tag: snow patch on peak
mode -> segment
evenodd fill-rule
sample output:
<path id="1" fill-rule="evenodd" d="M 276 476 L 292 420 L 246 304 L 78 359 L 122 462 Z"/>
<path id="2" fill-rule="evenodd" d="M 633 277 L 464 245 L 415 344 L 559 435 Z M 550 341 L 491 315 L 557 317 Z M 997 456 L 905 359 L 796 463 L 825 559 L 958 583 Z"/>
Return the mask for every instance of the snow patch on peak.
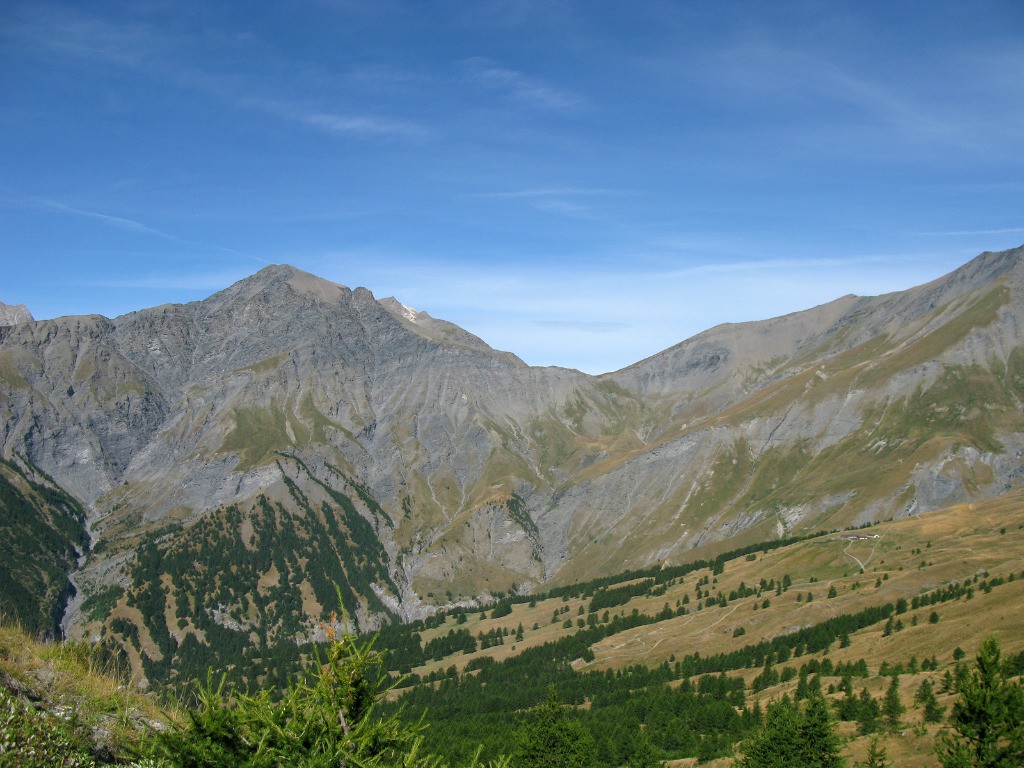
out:
<path id="1" fill-rule="evenodd" d="M 420 313 L 416 310 L 398 301 L 398 305 L 401 313 L 405 318 L 411 322 L 416 323 L 418 322 L 418 317 Z"/>

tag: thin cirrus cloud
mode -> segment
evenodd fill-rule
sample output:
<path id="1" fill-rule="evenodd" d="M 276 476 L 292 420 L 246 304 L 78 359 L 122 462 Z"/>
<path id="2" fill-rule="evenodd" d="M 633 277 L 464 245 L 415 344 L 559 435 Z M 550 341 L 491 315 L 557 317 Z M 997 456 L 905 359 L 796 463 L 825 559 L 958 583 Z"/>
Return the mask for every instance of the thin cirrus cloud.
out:
<path id="1" fill-rule="evenodd" d="M 893 258 L 888 256 L 866 256 L 855 258 L 804 258 L 741 260 L 696 265 L 666 272 L 663 276 L 683 277 L 687 276 L 738 273 L 749 273 L 762 274 L 772 272 L 783 272 L 822 268 L 844 268 L 869 264 L 888 264 Z"/>
<path id="2" fill-rule="evenodd" d="M 117 290 L 149 290 L 197 292 L 218 291 L 248 276 L 248 271 L 228 270 L 230 271 L 142 275 L 129 278 L 96 279 L 84 281 L 80 284 L 90 287 Z"/>
<path id="3" fill-rule="evenodd" d="M 150 26 L 139 24 L 112 23 L 85 15 L 72 8 L 50 8 L 40 10 L 32 16 L 10 26 L 7 32 L 11 39 L 18 41 L 41 57 L 67 57 L 97 61 L 138 69 L 148 66 L 157 52 L 166 49 L 167 37 Z"/>
<path id="4" fill-rule="evenodd" d="M 622 322 L 555 320 L 541 320 L 534 321 L 535 325 L 545 328 L 556 330 L 582 331 L 589 333 L 603 334 L 628 329 L 633 327 L 630 323 Z"/>
<path id="5" fill-rule="evenodd" d="M 472 58 L 464 62 L 467 79 L 483 87 L 496 92 L 503 93 L 522 103 L 548 110 L 562 111 L 573 110 L 581 106 L 584 101 L 581 95 L 572 91 L 558 88 L 485 58 Z"/>
<path id="6" fill-rule="evenodd" d="M 600 218 L 595 211 L 595 206 L 584 201 L 606 196 L 622 195 L 626 193 L 608 188 L 583 188 L 566 187 L 562 188 L 542 188 L 527 190 L 506 191 L 479 193 L 471 196 L 480 199 L 509 200 L 520 200 L 537 210 L 546 213 L 579 219 L 596 220 Z"/>
<path id="7" fill-rule="evenodd" d="M 25 200 L 32 205 L 39 208 L 73 216 L 91 219 L 110 226 L 136 233 L 149 235 L 172 240 L 181 240 L 181 238 L 166 232 L 153 228 L 135 220 L 69 206 L 59 202 L 36 197 L 30 197 Z"/>
<path id="8" fill-rule="evenodd" d="M 859 116 L 856 123 L 843 123 L 843 130 L 829 127 L 825 146 L 832 148 L 839 137 L 845 147 L 873 135 L 884 135 L 889 141 L 898 138 L 917 146 L 939 145 L 972 152 L 987 152 L 986 144 L 977 139 L 979 121 L 986 121 L 984 136 L 993 133 L 986 122 L 993 117 L 991 109 L 1005 117 L 1020 112 L 1011 98 L 984 99 L 985 108 L 980 115 L 972 106 L 978 101 L 978 81 L 986 69 L 986 62 L 977 59 L 967 68 L 968 53 L 948 50 L 946 59 L 933 63 L 947 87 L 943 94 L 931 94 L 914 80 L 914 74 L 898 70 L 888 79 L 869 68 L 842 61 L 838 55 L 811 47 L 795 48 L 774 40 L 766 30 L 759 38 L 742 40 L 707 55 L 705 66 L 699 69 L 704 86 L 719 99 L 746 109 L 755 109 L 766 101 L 789 103 L 789 112 L 808 116 L 795 124 L 784 123 L 786 130 L 799 137 L 801 127 L 808 138 L 821 138 L 819 115 L 830 122 L 844 110 Z M 1000 58 L 987 64 L 992 69 L 999 67 Z"/>
<path id="9" fill-rule="evenodd" d="M 358 112 L 343 113 L 309 107 L 300 104 L 263 98 L 238 98 L 235 93 L 259 91 L 253 82 L 240 81 L 237 77 L 212 74 L 191 66 L 183 67 L 179 60 L 187 57 L 176 41 L 157 29 L 141 24 L 130 25 L 88 17 L 72 11 L 48 14 L 16 28 L 13 34 L 43 55 L 100 61 L 209 96 L 240 108 L 253 110 L 337 136 L 421 139 L 430 135 L 429 129 L 418 123 Z"/>
<path id="10" fill-rule="evenodd" d="M 71 206 L 52 200 L 36 197 L 24 197 L 23 202 L 28 205 L 39 209 L 51 211 L 64 215 L 93 220 L 105 225 L 133 233 L 203 247 L 246 258 L 264 264 L 268 262 L 258 257 L 221 246 L 186 238 L 157 229 L 135 220 Z"/>
<path id="11" fill-rule="evenodd" d="M 430 136 L 430 130 L 421 124 L 371 115 L 359 114 L 342 114 L 315 110 L 278 102 L 269 102 L 247 101 L 242 105 L 258 108 L 274 115 L 334 134 L 368 137 L 373 136 L 394 138 L 421 139 Z"/>
<path id="12" fill-rule="evenodd" d="M 1024 233 L 1024 228 L 1003 228 L 1001 229 L 956 230 L 950 231 L 938 231 L 920 232 L 915 234 L 919 236 L 937 236 L 941 237 L 948 236 L 965 236 L 994 235 L 1015 234 Z"/>
<path id="13" fill-rule="evenodd" d="M 552 197 L 583 196 L 593 196 L 622 194 L 622 191 L 606 188 L 561 187 L 563 188 L 543 188 L 523 190 L 501 191 L 477 193 L 474 197 L 485 198 L 519 198 L 540 199 Z"/>

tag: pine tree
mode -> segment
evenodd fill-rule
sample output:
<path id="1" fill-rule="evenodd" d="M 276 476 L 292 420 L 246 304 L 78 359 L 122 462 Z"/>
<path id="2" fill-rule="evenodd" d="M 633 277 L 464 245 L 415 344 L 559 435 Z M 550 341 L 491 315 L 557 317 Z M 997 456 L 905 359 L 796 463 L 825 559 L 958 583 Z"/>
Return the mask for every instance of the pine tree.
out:
<path id="1" fill-rule="evenodd" d="M 936 723 L 941 721 L 944 713 L 944 708 L 939 705 L 935 694 L 933 685 L 929 679 L 924 679 L 921 683 L 915 695 L 915 702 L 923 707 L 923 718 L 925 722 L 932 723 Z"/>
<path id="2" fill-rule="evenodd" d="M 877 732 L 881 714 L 881 710 L 877 701 L 873 698 L 865 686 L 859 694 L 856 720 L 858 725 L 858 733 L 861 735 Z"/>
<path id="3" fill-rule="evenodd" d="M 640 730 L 638 734 L 630 746 L 630 753 L 627 759 L 626 764 L 627 768 L 658 768 L 660 764 L 656 757 L 654 749 L 647 734 L 646 730 Z"/>
<path id="4" fill-rule="evenodd" d="M 808 679 L 806 667 L 803 667 L 800 672 L 798 682 L 795 693 L 795 698 L 798 702 L 808 698 Z"/>
<path id="5" fill-rule="evenodd" d="M 889 732 L 894 733 L 898 732 L 902 726 L 901 718 L 905 711 L 905 708 L 900 698 L 899 687 L 899 679 L 898 675 L 893 675 L 882 706 L 882 712 L 886 721 L 886 727 Z"/>
<path id="6" fill-rule="evenodd" d="M 928 723 L 937 723 L 942 722 L 945 712 L 945 707 L 940 706 L 934 692 L 924 704 L 923 717 L 924 721 Z"/>
<path id="7" fill-rule="evenodd" d="M 811 696 L 802 710 L 790 702 L 787 697 L 769 704 L 762 724 L 743 745 L 743 756 L 738 763 L 744 768 L 843 768 L 845 762 L 839 751 L 840 745 L 827 704 L 822 696 Z"/>
<path id="8" fill-rule="evenodd" d="M 546 701 L 525 715 L 516 734 L 516 748 L 513 755 L 513 764 L 519 768 L 587 768 L 596 762 L 596 746 L 592 735 L 579 721 L 569 717 L 559 699 L 556 689 L 551 685 Z"/>
<path id="9" fill-rule="evenodd" d="M 957 678 L 955 685 L 959 698 L 954 704 L 950 717 L 951 732 L 945 731 L 936 746 L 940 761 L 945 768 L 1018 768 L 1024 764 L 1024 690 L 1020 683 L 1008 681 L 1002 668 L 1000 646 L 996 639 L 990 637 L 982 642 L 974 669 Z"/>
<path id="10" fill-rule="evenodd" d="M 798 726 L 798 712 L 785 696 L 782 700 L 769 703 L 762 724 L 742 746 L 743 756 L 740 761 L 741 768 L 784 768 L 798 765 L 799 756 L 796 749 Z"/>
<path id="11" fill-rule="evenodd" d="M 835 731 L 832 717 L 824 697 L 819 694 L 812 694 L 808 700 L 798 724 L 798 736 L 802 761 L 799 765 L 811 768 L 843 768 L 845 762 L 840 753 L 840 740 Z"/>
<path id="12" fill-rule="evenodd" d="M 853 692 L 852 681 L 850 677 L 844 677 L 840 686 L 840 690 L 844 692 L 843 698 L 839 700 L 837 707 L 837 715 L 841 720 L 848 721 L 852 721 L 857 719 L 859 705 L 858 700 Z"/>
<path id="13" fill-rule="evenodd" d="M 822 696 L 823 694 L 820 674 L 817 674 L 810 678 L 808 685 L 808 696 Z"/>
<path id="14" fill-rule="evenodd" d="M 268 689 L 252 695 L 226 691 L 223 676 L 218 684 L 211 679 L 199 689 L 199 708 L 189 713 L 189 722 L 156 735 L 151 752 L 177 768 L 264 768 L 268 766 L 326 766 L 349 765 L 372 766 L 401 765 L 407 768 L 438 768 L 440 762 L 430 755 L 420 754 L 424 725 L 404 722 L 398 714 L 378 715 L 377 704 L 395 684 L 383 671 L 384 653 L 373 648 L 373 641 L 362 642 L 346 632 L 336 640 L 330 631 L 331 645 L 326 656 L 311 664 L 304 677 L 295 681 L 279 697 Z M 497 764 L 507 767 L 507 758 Z M 470 765 L 480 766 L 476 757 Z"/>
<path id="15" fill-rule="evenodd" d="M 886 750 L 884 746 L 880 746 L 878 737 L 874 737 L 870 742 L 867 754 L 865 760 L 858 763 L 858 768 L 892 768 L 892 763 L 888 758 Z"/>

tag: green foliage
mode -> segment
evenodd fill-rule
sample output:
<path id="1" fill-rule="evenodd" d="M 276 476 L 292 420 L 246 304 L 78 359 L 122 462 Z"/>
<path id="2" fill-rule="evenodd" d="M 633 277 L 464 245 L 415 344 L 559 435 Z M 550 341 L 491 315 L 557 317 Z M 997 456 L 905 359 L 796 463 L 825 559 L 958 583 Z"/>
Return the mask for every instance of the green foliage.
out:
<path id="1" fill-rule="evenodd" d="M 892 733 L 898 732 L 902 726 L 901 718 L 905 711 L 905 708 L 901 700 L 899 690 L 899 680 L 898 675 L 893 675 L 891 679 L 885 695 L 882 707 L 882 713 L 885 718 L 887 730 Z"/>
<path id="2" fill-rule="evenodd" d="M 535 545 L 539 545 L 540 532 L 536 524 L 526 510 L 525 503 L 521 497 L 513 493 L 506 505 L 513 520 L 519 524 L 527 534 Z"/>
<path id="3" fill-rule="evenodd" d="M 75 568 L 79 552 L 88 549 L 88 536 L 85 529 L 85 511 L 72 497 L 65 493 L 48 476 L 25 459 L 17 457 L 9 461 L 0 459 L 0 552 L 0 612 L 15 619 L 33 634 L 54 636 L 58 634 L 58 621 L 72 589 L 67 574 Z"/>
<path id="4" fill-rule="evenodd" d="M 626 768 L 660 768 L 661 764 L 657 758 L 655 750 L 647 734 L 646 730 L 640 730 L 630 746 L 629 753 L 626 763 Z"/>
<path id="5" fill-rule="evenodd" d="M 846 764 L 840 753 L 840 741 L 834 730 L 834 726 L 826 703 L 821 696 L 811 696 L 803 708 L 796 707 L 786 698 L 769 704 L 762 724 L 742 746 L 743 756 L 738 764 L 745 768 L 840 768 Z"/>
<path id="6" fill-rule="evenodd" d="M 383 654 L 369 642 L 363 642 L 346 633 L 330 646 L 326 658 L 316 662 L 279 697 L 267 689 L 255 694 L 227 694 L 223 677 L 215 684 L 211 678 L 198 690 L 198 707 L 189 713 L 188 724 L 157 735 L 153 752 L 178 768 L 271 768 L 275 766 L 299 766 L 303 768 L 327 768 L 333 766 L 402 766 L 406 768 L 441 768 L 441 760 L 422 752 L 423 722 L 405 722 L 395 713 L 383 716 L 377 711 L 380 700 L 394 684 L 382 671 Z"/>
<path id="7" fill-rule="evenodd" d="M 858 768 L 892 768 L 892 763 L 889 759 L 884 745 L 880 745 L 878 737 L 874 737 L 870 742 L 865 760 L 858 763 Z"/>
<path id="8" fill-rule="evenodd" d="M 881 708 L 876 700 L 872 697 L 866 688 L 863 688 L 858 698 L 856 710 L 857 729 L 859 734 L 864 735 L 877 732 L 881 715 Z"/>
<path id="9" fill-rule="evenodd" d="M 939 705 L 932 682 L 928 679 L 924 679 L 921 683 L 915 695 L 915 702 L 923 707 L 923 718 L 926 723 L 937 723 L 942 721 L 945 709 Z"/>
<path id="10" fill-rule="evenodd" d="M 88 751 L 88 742 L 75 730 L 73 721 L 69 722 L 32 709 L 10 695 L 5 688 L 0 687 L 0 768 L 91 768 L 97 764 Z"/>
<path id="11" fill-rule="evenodd" d="M 81 610 L 92 620 L 102 620 L 112 611 L 118 601 L 124 594 L 124 589 L 119 584 L 100 589 L 87 596 L 82 603 Z"/>
<path id="12" fill-rule="evenodd" d="M 559 700 L 557 690 L 552 686 L 549 690 L 548 697 L 542 704 L 525 714 L 516 735 L 516 747 L 513 757 L 513 765 L 517 768 L 587 768 L 595 763 L 596 752 L 594 739 L 588 730 L 577 720 L 570 717 Z"/>
<path id="13" fill-rule="evenodd" d="M 950 717 L 951 731 L 944 732 L 936 746 L 940 761 L 944 768 L 1009 768 L 1024 765 L 1024 690 L 1020 683 L 1008 680 L 1002 665 L 1000 645 L 996 639 L 990 637 L 983 641 L 976 658 L 975 667 L 966 674 L 958 675 L 955 687 L 959 696 L 953 707 Z"/>
<path id="14" fill-rule="evenodd" d="M 434 638 L 423 646 L 423 655 L 428 658 L 438 660 L 458 652 L 471 653 L 476 650 L 476 641 L 467 629 L 451 629 L 446 635 Z"/>
<path id="15" fill-rule="evenodd" d="M 511 602 L 507 600 L 503 600 L 498 602 L 492 610 L 490 617 L 492 619 L 502 618 L 512 614 L 512 607 Z"/>
<path id="16" fill-rule="evenodd" d="M 169 536 L 148 535 L 137 550 L 126 595 L 128 605 L 139 609 L 144 625 L 138 628 L 125 619 L 110 622 L 106 636 L 113 642 L 138 649 L 147 678 L 174 687 L 202 677 L 209 666 L 226 671 L 231 682 L 253 690 L 263 687 L 284 688 L 289 673 L 300 668 L 296 637 L 310 637 L 319 623 L 327 621 L 340 589 L 342 606 L 351 616 L 366 609 L 379 615 L 390 613 L 374 592 L 376 586 L 394 589 L 388 571 L 389 558 L 373 528 L 388 523 L 364 487 L 343 475 L 332 476 L 337 488 L 314 476 L 298 458 L 282 457 L 294 462 L 288 472 L 305 474 L 327 496 L 316 503 L 282 470 L 289 499 L 277 500 L 261 495 L 250 506 L 232 505 L 223 507 L 186 529 Z M 97 613 L 117 599 L 113 593 L 98 593 L 91 606 Z M 144 628 L 157 648 L 143 648 L 139 633 Z M 407 662 L 422 663 L 418 639 Z M 168 624 L 172 600 L 176 610 L 177 627 Z"/>
<path id="17" fill-rule="evenodd" d="M 603 588 L 596 590 L 589 605 L 589 612 L 595 612 L 625 604 L 634 597 L 645 594 L 653 584 L 653 580 L 645 579 L 635 583 L 613 589 Z"/>

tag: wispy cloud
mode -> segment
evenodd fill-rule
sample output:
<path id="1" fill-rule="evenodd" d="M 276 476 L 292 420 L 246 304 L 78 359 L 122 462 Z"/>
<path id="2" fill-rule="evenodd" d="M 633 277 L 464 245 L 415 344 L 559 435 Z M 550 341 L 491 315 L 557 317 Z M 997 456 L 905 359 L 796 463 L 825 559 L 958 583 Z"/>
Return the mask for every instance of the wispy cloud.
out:
<path id="1" fill-rule="evenodd" d="M 557 111 L 575 110 L 583 104 L 582 96 L 572 91 L 557 88 L 538 79 L 532 78 L 518 71 L 504 67 L 494 61 L 484 58 L 473 58 L 464 62 L 467 78 L 481 86 L 497 92 L 505 93 L 514 99 L 534 107 Z"/>
<path id="2" fill-rule="evenodd" d="M 835 51 L 816 42 L 781 42 L 782 34 L 762 29 L 756 34 L 745 36 L 709 54 L 700 70 L 701 83 L 718 98 L 745 110 L 760 112 L 768 101 L 776 112 L 789 118 L 778 125 L 810 144 L 831 137 L 824 145 L 835 149 L 837 139 L 847 148 L 867 139 L 876 152 L 879 140 L 918 148 L 939 145 L 986 155 L 1002 149 L 1004 141 L 1018 141 L 1022 133 L 1019 94 L 1021 66 L 1019 54 L 984 58 L 958 47 L 948 47 L 926 67 L 926 59 L 894 62 L 887 68 L 880 56 L 867 61 L 855 52 L 855 39 L 837 42 Z M 1005 83 L 1009 72 L 1014 71 L 1015 84 Z M 999 136 L 998 147 L 992 147 L 992 138 Z M 928 80 L 942 84 L 941 88 L 933 87 Z"/>
<path id="3" fill-rule="evenodd" d="M 608 188 L 584 188 L 565 187 L 561 188 L 544 188 L 478 193 L 470 196 L 481 199 L 510 200 L 520 200 L 540 211 L 572 218 L 595 220 L 600 218 L 593 203 L 583 201 L 605 196 L 623 195 L 627 193 Z"/>
<path id="4" fill-rule="evenodd" d="M 162 274 L 154 274 L 121 279 L 97 279 L 82 281 L 78 284 L 85 286 L 117 290 L 153 290 L 205 292 L 210 291 L 219 291 L 248 276 L 248 271 L 229 270 L 218 272 L 210 272 Z"/>
<path id="5" fill-rule="evenodd" d="M 746 273 L 786 272 L 826 268 L 851 268 L 857 265 L 891 263 L 894 257 L 878 255 L 840 258 L 819 258 L 815 257 L 795 258 L 753 259 L 710 263 L 697 265 L 669 271 L 663 274 L 679 277 L 703 275 Z"/>
<path id="6" fill-rule="evenodd" d="M 628 323 L 621 322 L 582 321 L 561 320 L 535 320 L 534 324 L 541 327 L 557 330 L 572 330 L 593 333 L 606 333 L 624 330 L 634 326 Z"/>
<path id="7" fill-rule="evenodd" d="M 810 51 L 790 48 L 761 39 L 745 41 L 718 54 L 717 78 L 719 83 L 747 94 L 775 100 L 784 99 L 794 103 L 844 104 L 877 120 L 919 133 L 935 133 L 943 131 L 943 122 L 903 93 L 898 93 L 892 85 L 879 82 L 844 68 L 824 57 Z"/>
<path id="8" fill-rule="evenodd" d="M 938 231 L 932 231 L 913 233 L 918 236 L 965 236 L 1017 234 L 1024 233 L 1024 227 L 1018 227 L 1016 228 L 988 229 L 968 230 Z"/>
<path id="9" fill-rule="evenodd" d="M 39 55 L 100 62 L 133 71 L 147 77 L 206 95 L 231 106 L 254 110 L 334 135 L 359 138 L 378 137 L 421 139 L 431 133 L 424 125 L 355 110 L 339 112 L 266 97 L 238 97 L 238 93 L 259 94 L 264 88 L 251 79 L 221 71 L 209 71 L 182 63 L 194 59 L 187 40 L 178 39 L 152 25 L 127 23 L 88 16 L 78 11 L 66 9 L 37 15 L 17 28 L 14 34 Z M 322 96 L 309 101 L 324 100 Z"/>
<path id="10" fill-rule="evenodd" d="M 419 139 L 427 137 L 430 132 L 426 127 L 416 123 L 363 114 L 344 114 L 322 111 L 276 101 L 246 100 L 242 105 L 261 109 L 268 113 L 334 134 L 361 136 L 366 137 L 371 136 Z"/>
<path id="11" fill-rule="evenodd" d="M 38 207 L 75 216 L 87 218 L 99 221 L 105 224 L 129 231 L 174 240 L 182 240 L 179 237 L 148 226 L 140 222 L 130 219 L 73 207 L 55 201 L 35 197 L 27 199 Z"/>
<path id="12" fill-rule="evenodd" d="M 113 23 L 89 16 L 71 7 L 51 8 L 37 7 L 20 22 L 11 26 L 7 31 L 12 38 L 19 40 L 41 57 L 61 56 L 103 62 L 137 69 L 146 66 L 167 47 L 167 34 L 145 24 Z"/>
<path id="13" fill-rule="evenodd" d="M 541 198 L 575 196 L 595 196 L 623 194 L 622 191 L 606 188 L 589 188 L 566 187 L 562 188 L 543 188 L 522 190 L 487 192 L 475 194 L 474 197 L 487 198 Z"/>
<path id="14" fill-rule="evenodd" d="M 149 226 L 141 222 L 131 219 L 71 206 L 55 201 L 38 197 L 27 196 L 23 198 L 25 203 L 38 208 L 72 216 L 93 220 L 112 227 L 135 233 L 216 250 L 256 261 L 262 263 L 268 263 L 261 258 L 225 247 L 181 237 Z"/>

